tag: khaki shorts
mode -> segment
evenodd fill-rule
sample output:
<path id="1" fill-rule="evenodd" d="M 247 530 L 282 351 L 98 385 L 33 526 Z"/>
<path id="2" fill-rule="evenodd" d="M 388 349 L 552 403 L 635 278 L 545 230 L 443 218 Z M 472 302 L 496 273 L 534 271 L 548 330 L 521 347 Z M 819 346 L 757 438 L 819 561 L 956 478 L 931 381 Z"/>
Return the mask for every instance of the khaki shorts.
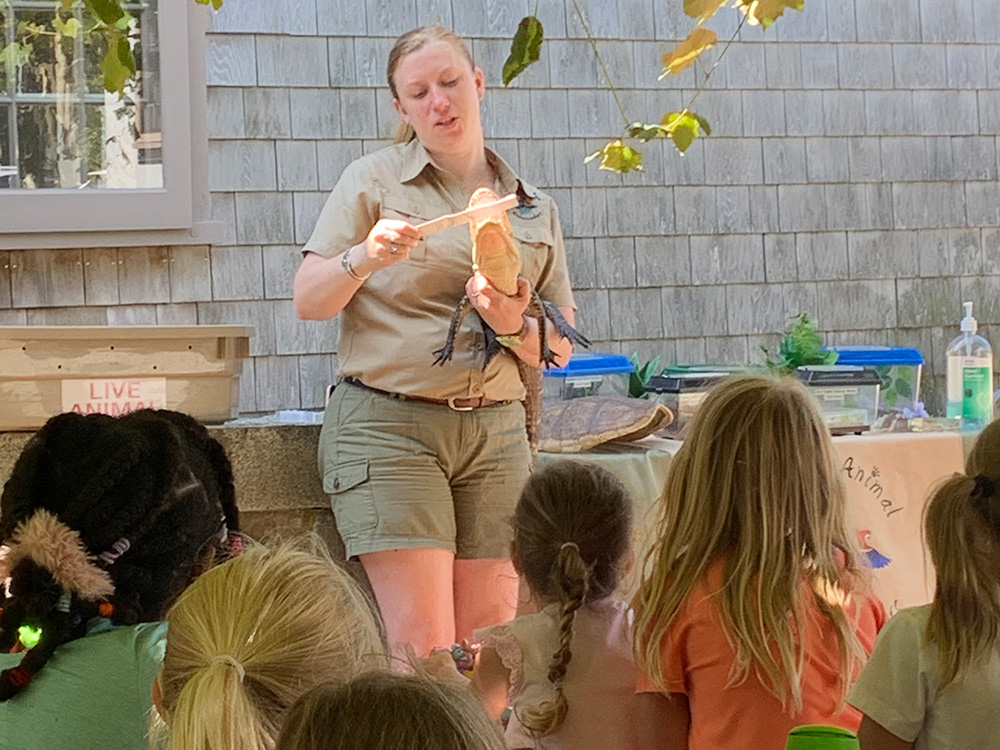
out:
<path id="1" fill-rule="evenodd" d="M 344 541 L 348 557 L 378 551 L 403 548 L 444 548 L 465 559 L 506 558 L 512 536 L 511 517 L 530 468 L 530 454 L 525 431 L 525 413 L 521 403 L 500 404 L 460 412 L 443 405 L 398 399 L 343 382 L 336 387 L 327 407 L 319 443 L 319 464 L 325 492 L 330 496 L 338 530 Z"/>

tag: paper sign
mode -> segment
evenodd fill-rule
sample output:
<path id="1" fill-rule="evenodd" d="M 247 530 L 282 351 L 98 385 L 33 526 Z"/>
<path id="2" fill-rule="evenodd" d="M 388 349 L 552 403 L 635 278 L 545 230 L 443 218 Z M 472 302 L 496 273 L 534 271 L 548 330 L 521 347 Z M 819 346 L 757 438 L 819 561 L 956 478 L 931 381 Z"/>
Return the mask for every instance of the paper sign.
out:
<path id="1" fill-rule="evenodd" d="M 872 569 L 874 590 L 890 613 L 904 607 L 921 605 L 931 601 L 934 593 L 934 572 L 930 557 L 922 543 L 922 524 L 924 508 L 935 485 L 943 479 L 963 470 L 962 438 L 958 433 L 903 434 L 835 438 L 834 443 L 840 456 L 842 476 L 847 486 L 849 520 L 855 529 L 863 560 Z"/>
<path id="2" fill-rule="evenodd" d="M 98 413 L 117 416 L 145 408 L 166 408 L 166 378 L 133 378 L 129 379 L 105 379 L 61 380 L 62 411 L 85 414 Z"/>

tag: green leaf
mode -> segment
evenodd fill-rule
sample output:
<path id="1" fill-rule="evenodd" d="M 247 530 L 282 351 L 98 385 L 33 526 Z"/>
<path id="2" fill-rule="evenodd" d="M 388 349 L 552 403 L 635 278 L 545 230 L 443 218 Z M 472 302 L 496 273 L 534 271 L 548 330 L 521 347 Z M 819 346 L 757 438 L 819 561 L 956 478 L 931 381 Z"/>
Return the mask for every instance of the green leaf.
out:
<path id="1" fill-rule="evenodd" d="M 890 388 L 884 391 L 884 400 L 887 407 L 892 408 L 896 405 L 899 395 L 896 390 Z"/>
<path id="2" fill-rule="evenodd" d="M 118 19 L 115 23 L 115 27 L 120 31 L 124 33 L 128 31 L 131 21 L 132 23 L 133 18 L 128 12 L 124 12 L 121 18 Z"/>
<path id="3" fill-rule="evenodd" d="M 910 383 L 900 378 L 896 380 L 894 385 L 897 392 L 902 396 L 906 398 L 912 398 L 913 391 Z"/>
<path id="4" fill-rule="evenodd" d="M 60 34 L 65 37 L 72 38 L 76 37 L 82 25 L 78 19 L 71 17 L 64 22 L 58 15 L 53 18 L 52 23 L 53 28 Z"/>
<path id="5" fill-rule="evenodd" d="M 666 114 L 663 119 L 662 124 L 678 151 L 683 154 L 700 134 L 700 124 L 697 118 L 686 110 L 679 112 L 671 112 Z"/>
<path id="6" fill-rule="evenodd" d="M 899 368 L 897 373 L 899 378 L 905 381 L 910 384 L 913 384 L 915 379 L 915 369 L 913 368 L 904 366 Z"/>
<path id="7" fill-rule="evenodd" d="M 33 51 L 33 43 L 20 43 L 16 41 L 0 49 L 0 65 L 17 67 L 21 67 L 27 63 Z"/>
<path id="8" fill-rule="evenodd" d="M 535 16 L 528 16 L 522 19 L 512 41 L 510 54 L 504 64 L 502 72 L 502 80 L 505 87 L 516 77 L 540 58 L 540 52 L 543 39 L 543 28 L 541 23 Z"/>
<path id="9" fill-rule="evenodd" d="M 657 124 L 651 124 L 639 122 L 635 122 L 629 128 L 629 136 L 637 139 L 644 143 L 652 140 L 657 137 L 661 137 L 666 135 L 665 129 L 661 126 Z"/>
<path id="10" fill-rule="evenodd" d="M 116 33 L 109 35 L 108 41 L 109 47 L 101 66 L 104 74 L 104 85 L 106 90 L 124 96 L 125 85 L 136 72 L 135 62 L 128 39 Z"/>
<path id="11" fill-rule="evenodd" d="M 200 4 L 207 5 L 211 4 L 216 11 L 220 9 L 223 5 L 223 0 L 196 0 L 196 2 Z"/>
<path id="12" fill-rule="evenodd" d="M 620 138 L 608 143 L 601 149 L 586 157 L 585 164 L 599 157 L 601 158 L 600 169 L 625 173 L 632 171 L 642 171 L 642 152 L 623 143 Z"/>
<path id="13" fill-rule="evenodd" d="M 691 113 L 694 118 L 696 119 L 704 133 L 705 136 L 711 136 L 711 128 L 708 121 L 703 117 L 695 113 Z"/>
<path id="14" fill-rule="evenodd" d="M 94 16 L 108 26 L 113 26 L 125 13 L 121 6 L 120 0 L 84 0 L 85 6 L 90 9 Z M 109 46 L 111 41 L 109 38 Z"/>
<path id="15" fill-rule="evenodd" d="M 735 0 L 734 5 L 746 15 L 748 23 L 752 25 L 760 24 L 766 29 L 789 8 L 800 11 L 804 8 L 804 0 Z"/>

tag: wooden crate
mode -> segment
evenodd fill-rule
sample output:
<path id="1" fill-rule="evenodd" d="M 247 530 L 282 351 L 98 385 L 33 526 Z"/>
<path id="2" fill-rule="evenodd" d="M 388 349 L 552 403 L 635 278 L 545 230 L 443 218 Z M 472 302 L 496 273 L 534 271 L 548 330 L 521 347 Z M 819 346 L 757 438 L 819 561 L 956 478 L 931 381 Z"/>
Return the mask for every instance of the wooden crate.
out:
<path id="1" fill-rule="evenodd" d="M 66 411 L 97 412 L 115 415 L 143 407 L 167 408 L 185 412 L 204 422 L 223 422 L 238 415 L 239 381 L 243 359 L 249 356 L 249 341 L 254 328 L 247 326 L 204 326 L 106 327 L 0 327 L 0 430 L 23 430 L 39 428 L 50 416 Z"/>

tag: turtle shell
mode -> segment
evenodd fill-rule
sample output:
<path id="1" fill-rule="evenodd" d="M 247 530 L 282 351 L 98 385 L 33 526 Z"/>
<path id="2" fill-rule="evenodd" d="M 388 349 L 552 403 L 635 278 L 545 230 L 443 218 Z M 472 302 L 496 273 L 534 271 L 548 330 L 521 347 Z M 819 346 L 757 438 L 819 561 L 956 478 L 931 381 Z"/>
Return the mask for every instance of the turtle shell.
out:
<path id="1" fill-rule="evenodd" d="M 603 443 L 614 441 L 623 442 L 641 439 L 670 424 L 675 417 L 665 405 L 652 401 L 622 397 L 589 396 L 562 401 L 545 407 L 542 412 L 539 440 L 539 451 L 561 453 L 583 452 Z"/>

